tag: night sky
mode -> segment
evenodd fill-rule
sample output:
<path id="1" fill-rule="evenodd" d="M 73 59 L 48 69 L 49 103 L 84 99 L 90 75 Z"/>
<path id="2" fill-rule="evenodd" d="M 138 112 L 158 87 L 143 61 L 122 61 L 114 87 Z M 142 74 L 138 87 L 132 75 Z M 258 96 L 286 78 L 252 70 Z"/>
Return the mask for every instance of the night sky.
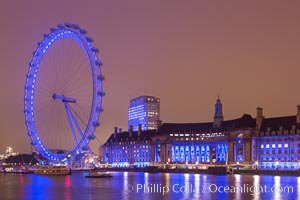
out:
<path id="1" fill-rule="evenodd" d="M 104 86 L 106 94 L 103 103 L 104 111 L 101 116 L 101 127 L 97 129 L 96 135 L 104 142 L 116 126 L 127 129 L 127 111 L 130 98 L 146 94 L 161 97 L 161 119 L 165 122 L 204 122 L 212 120 L 215 102 L 219 93 L 222 102 L 225 120 L 240 117 L 244 113 L 248 113 L 255 117 L 257 106 L 264 107 L 264 116 L 271 117 L 296 114 L 296 105 L 300 104 L 299 82 L 300 62 L 300 22 L 300 1 L 231 1 L 212 2 L 208 1 L 122 1 L 70 1 L 52 0 L 47 2 L 41 1 L 15 1 L 1 0 L 0 7 L 1 36 L 0 41 L 0 87 L 1 93 L 0 116 L 0 152 L 4 152 L 7 145 L 20 152 L 30 152 L 30 142 L 24 122 L 23 101 L 25 78 L 33 52 L 45 33 L 49 33 L 49 28 L 65 22 L 77 23 L 88 31 L 89 35 L 94 38 L 94 45 L 100 49 L 99 56 L 104 64 L 102 69 L 106 79 Z M 98 144 L 95 140 L 92 145 L 94 149 Z"/>

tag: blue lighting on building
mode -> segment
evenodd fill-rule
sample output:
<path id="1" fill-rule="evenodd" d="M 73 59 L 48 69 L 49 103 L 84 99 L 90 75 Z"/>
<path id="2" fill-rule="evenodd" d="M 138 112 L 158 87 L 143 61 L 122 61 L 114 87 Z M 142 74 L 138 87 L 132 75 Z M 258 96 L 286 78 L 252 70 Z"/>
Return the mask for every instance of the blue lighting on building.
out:
<path id="1" fill-rule="evenodd" d="M 262 108 L 257 108 L 257 115 L 255 119 L 250 114 L 245 114 L 241 117 L 236 119 L 225 121 L 223 118 L 223 111 L 220 99 L 218 99 L 215 108 L 215 114 L 213 122 L 203 123 L 165 123 L 160 126 L 158 130 L 134 131 L 124 132 L 112 135 L 104 145 L 105 162 L 115 166 L 132 166 L 141 167 L 149 165 L 181 165 L 186 167 L 188 165 L 224 165 L 234 167 L 244 167 L 249 169 L 272 170 L 300 170 L 300 106 L 297 106 L 297 115 L 292 116 L 269 118 L 263 117 Z M 136 110 L 144 108 L 140 104 L 136 104 Z"/>
<path id="2" fill-rule="evenodd" d="M 157 122 L 160 118 L 160 99 L 152 96 L 142 96 L 135 98 L 130 101 L 130 105 L 128 109 L 128 127 L 133 126 L 134 131 L 138 130 L 138 125 L 141 124 L 142 131 L 143 130 L 149 130 L 156 129 L 157 127 Z"/>

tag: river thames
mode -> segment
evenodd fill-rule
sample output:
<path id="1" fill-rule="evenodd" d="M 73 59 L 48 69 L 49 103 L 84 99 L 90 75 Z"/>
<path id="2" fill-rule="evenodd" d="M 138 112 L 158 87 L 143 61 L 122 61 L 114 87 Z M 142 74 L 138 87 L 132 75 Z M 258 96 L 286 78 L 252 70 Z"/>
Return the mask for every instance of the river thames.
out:
<path id="1" fill-rule="evenodd" d="M 300 199 L 300 177 L 292 176 L 269 176 L 247 175 L 216 175 L 194 174 L 147 173 L 137 172 L 111 172 L 114 178 L 85 178 L 86 172 L 82 173 L 74 173 L 69 176 L 47 176 L 31 174 L 0 174 L 0 199 L 7 200 L 43 199 L 44 200 L 57 199 L 55 200 L 87 199 L 91 200 L 96 199 L 119 199 L 117 200 L 126 199 L 270 199 Z"/>

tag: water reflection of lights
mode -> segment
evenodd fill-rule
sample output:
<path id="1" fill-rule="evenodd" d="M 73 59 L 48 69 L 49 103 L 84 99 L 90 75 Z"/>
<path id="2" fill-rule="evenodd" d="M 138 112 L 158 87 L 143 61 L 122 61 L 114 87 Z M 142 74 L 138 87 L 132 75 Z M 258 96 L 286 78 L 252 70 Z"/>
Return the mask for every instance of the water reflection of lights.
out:
<path id="1" fill-rule="evenodd" d="M 66 188 L 69 188 L 70 186 L 70 180 L 69 176 L 66 176 L 65 179 L 65 184 Z"/>
<path id="2" fill-rule="evenodd" d="M 148 181 L 149 175 L 146 171 L 144 174 L 144 183 L 147 184 L 148 184 L 149 180 Z"/>
<path id="3" fill-rule="evenodd" d="M 20 174 L 19 178 L 20 176 L 20 186 L 23 187 L 24 183 L 24 175 L 22 174 Z"/>
<path id="4" fill-rule="evenodd" d="M 194 174 L 194 184 L 196 188 L 200 188 L 200 174 Z"/>
<path id="5" fill-rule="evenodd" d="M 188 188 L 190 183 L 189 182 L 190 174 L 186 173 L 184 175 L 184 187 L 187 188 Z M 184 198 L 182 199 L 190 199 L 189 194 L 189 192 L 182 192 Z"/>
<path id="6" fill-rule="evenodd" d="M 205 186 L 203 187 L 208 188 L 211 181 L 207 182 L 207 175 L 202 175 L 202 181 L 204 186 L 205 183 Z M 204 191 L 205 193 L 205 190 Z"/>
<path id="7" fill-rule="evenodd" d="M 236 183 L 237 181 L 240 185 L 241 175 L 239 174 L 235 174 L 234 176 Z"/>
<path id="8" fill-rule="evenodd" d="M 200 186 L 201 188 L 200 183 L 200 174 L 194 174 L 194 187 L 197 191 L 198 188 L 201 192 Z M 194 194 L 194 198 L 199 199 L 200 199 L 200 192 L 197 193 L 196 191 Z"/>
<path id="9" fill-rule="evenodd" d="M 167 185 L 170 189 L 170 174 L 168 173 L 165 174 L 166 182 L 166 187 Z"/>
<path id="10" fill-rule="evenodd" d="M 184 182 L 187 183 L 188 183 L 190 174 L 186 173 L 184 175 Z"/>
<path id="11" fill-rule="evenodd" d="M 275 176 L 274 179 L 274 199 L 281 199 L 281 195 L 280 186 L 281 188 L 280 182 L 280 178 L 282 177 L 278 176 Z"/>
<path id="12" fill-rule="evenodd" d="M 297 180 L 297 197 L 298 195 L 297 199 L 300 199 L 300 177 L 298 177 Z"/>
<path id="13" fill-rule="evenodd" d="M 241 175 L 239 174 L 235 174 L 234 177 L 235 181 L 235 185 L 237 188 L 241 188 L 242 187 L 241 184 Z M 236 194 L 235 199 L 241 199 L 241 192 L 237 192 L 236 191 L 235 196 Z"/>
<path id="14" fill-rule="evenodd" d="M 70 200 L 71 199 L 70 184 L 70 178 L 71 177 L 67 176 L 65 178 L 65 189 L 66 187 L 65 192 L 65 200 Z"/>
<path id="15" fill-rule="evenodd" d="M 132 188 L 129 187 L 131 187 L 129 183 L 128 185 L 128 172 L 123 172 L 123 197 L 126 197 L 128 195 Z"/>
<path id="16" fill-rule="evenodd" d="M 260 185 L 260 176 L 258 175 L 254 175 L 253 177 L 254 181 L 253 179 L 253 185 L 256 190 L 257 191 L 253 191 L 254 200 L 258 200 L 261 199 L 260 196 L 260 189 L 259 191 Z"/>
<path id="17" fill-rule="evenodd" d="M 189 185 L 189 180 L 190 174 L 186 173 L 184 175 L 184 183 L 185 185 Z"/>

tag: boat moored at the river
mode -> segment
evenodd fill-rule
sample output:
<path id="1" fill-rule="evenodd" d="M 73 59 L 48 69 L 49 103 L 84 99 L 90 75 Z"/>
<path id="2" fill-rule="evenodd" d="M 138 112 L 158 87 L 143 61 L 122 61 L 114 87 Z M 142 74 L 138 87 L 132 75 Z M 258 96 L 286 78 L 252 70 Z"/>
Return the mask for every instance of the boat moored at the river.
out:
<path id="1" fill-rule="evenodd" d="M 46 175 L 70 175 L 71 173 L 71 169 L 65 166 L 43 166 L 39 168 L 37 168 L 34 172 L 35 174 Z"/>
<path id="2" fill-rule="evenodd" d="M 110 173 L 104 172 L 99 172 L 97 173 L 92 173 L 88 175 L 85 176 L 85 178 L 112 178 L 113 177 Z"/>

